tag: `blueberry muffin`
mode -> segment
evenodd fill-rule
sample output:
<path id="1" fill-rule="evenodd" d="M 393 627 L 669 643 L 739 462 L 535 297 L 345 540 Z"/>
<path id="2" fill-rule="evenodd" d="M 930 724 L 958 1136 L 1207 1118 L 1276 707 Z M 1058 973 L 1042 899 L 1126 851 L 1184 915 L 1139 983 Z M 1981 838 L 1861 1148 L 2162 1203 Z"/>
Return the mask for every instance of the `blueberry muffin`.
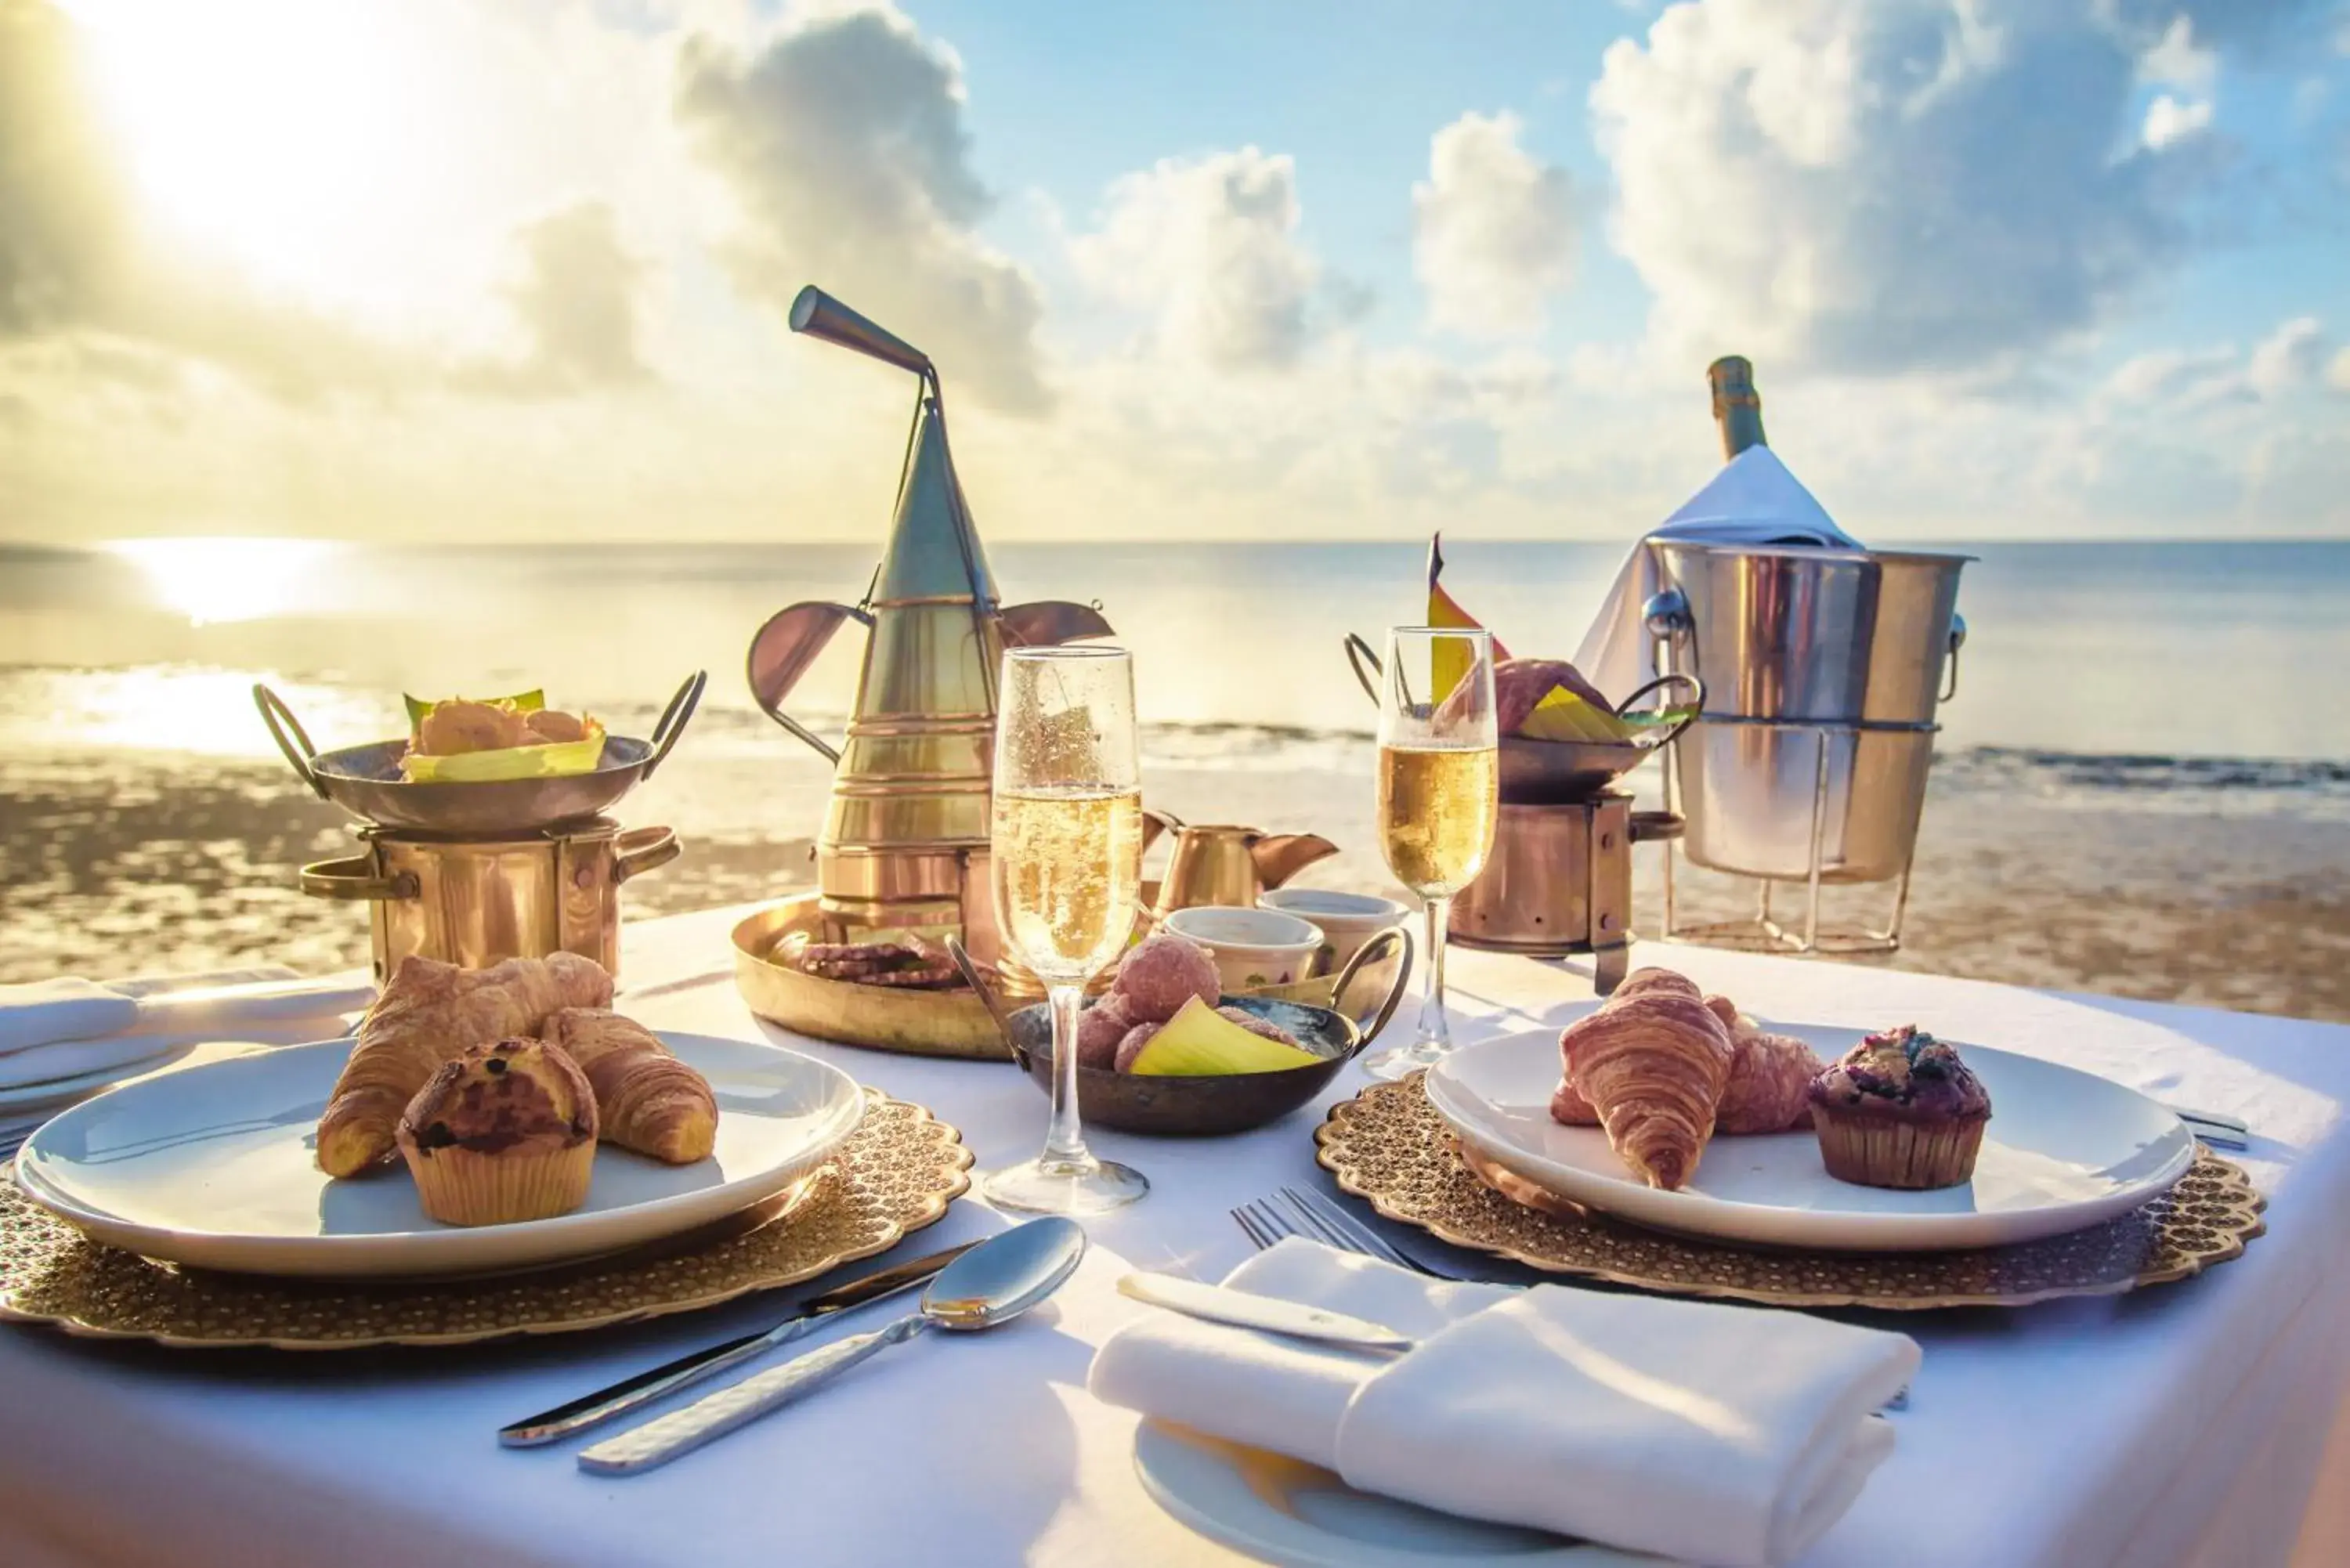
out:
<path id="1" fill-rule="evenodd" d="M 563 1049 L 536 1041 L 515 1039 L 475 1046 L 442 1065 L 407 1106 L 396 1128 L 396 1140 L 428 1215 L 442 1223 L 473 1226 L 547 1218 L 575 1210 L 588 1195 L 599 1123 L 593 1091 L 584 1073 Z"/>
<path id="2" fill-rule="evenodd" d="M 1983 1085 L 1951 1046 L 1910 1024 L 1869 1037 L 1813 1079 L 1807 1093 L 1812 1118 L 1827 1173 L 1838 1179 L 1870 1186 L 1907 1189 L 1942 1189 L 1970 1180 L 1991 1106 Z"/>

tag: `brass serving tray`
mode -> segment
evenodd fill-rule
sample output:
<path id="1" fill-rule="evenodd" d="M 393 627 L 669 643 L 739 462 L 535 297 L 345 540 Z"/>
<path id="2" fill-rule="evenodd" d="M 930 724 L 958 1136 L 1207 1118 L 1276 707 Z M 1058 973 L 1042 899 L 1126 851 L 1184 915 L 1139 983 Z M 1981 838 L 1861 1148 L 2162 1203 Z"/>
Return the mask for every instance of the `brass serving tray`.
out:
<path id="1" fill-rule="evenodd" d="M 2172 1191 L 2124 1216 L 2073 1233 L 2014 1246 L 1955 1252 L 1854 1253 L 1740 1247 L 1648 1230 L 1586 1211 L 1534 1189 L 1498 1168 L 1470 1161 L 1414 1076 L 1377 1085 L 1333 1107 L 1315 1135 L 1318 1163 L 1384 1217 L 1419 1228 L 1453 1245 L 1491 1253 L 1546 1272 L 1658 1292 L 1796 1307 L 1862 1307 L 1896 1310 L 2019 1306 L 2067 1296 L 2109 1294 L 2182 1280 L 2241 1255 L 2245 1243 L 2263 1233 L 2262 1199 L 2242 1169 L 2205 1148 Z"/>
<path id="2" fill-rule="evenodd" d="M 914 990 L 867 985 L 814 975 L 770 958 L 779 942 L 799 932 L 820 933 L 819 894 L 808 893 L 764 909 L 738 923 L 732 935 L 737 987 L 754 1015 L 806 1035 L 832 1042 L 910 1054 L 1009 1062 L 1013 1055 L 983 1002 L 969 990 Z M 1336 1007 L 1334 976 L 1321 976 L 1247 994 L 1325 1007 Z M 1035 999 L 1035 994 L 1006 986 L 1004 995 L 1013 1006 Z M 1106 970 L 1093 988 L 1106 987 L 1115 970 Z M 1411 957 L 1407 946 L 1404 961 L 1407 974 Z M 1146 902 L 1152 884 L 1144 884 Z"/>
<path id="3" fill-rule="evenodd" d="M 922 991 L 859 984 L 811 974 L 769 958 L 780 941 L 796 933 L 820 931 L 819 896 L 813 892 L 777 903 L 741 921 L 733 931 L 736 986 L 754 1015 L 800 1033 L 823 1040 L 912 1054 L 1001 1061 L 1011 1061 L 1010 1052 L 983 1003 L 970 990 Z"/>
<path id="4" fill-rule="evenodd" d="M 715 1305 L 748 1293 L 799 1282 L 890 1248 L 909 1233 L 935 1222 L 969 1187 L 972 1158 L 958 1131 L 921 1108 L 868 1090 L 865 1116 L 829 1164 L 776 1200 L 691 1236 L 573 1265 L 520 1274 L 435 1282 L 332 1282 L 228 1274 L 162 1264 L 95 1242 L 0 1179 L 0 1319 L 49 1324 L 83 1337 L 149 1340 L 175 1347 L 331 1350 L 390 1345 L 458 1345 L 516 1335 L 577 1332 Z"/>

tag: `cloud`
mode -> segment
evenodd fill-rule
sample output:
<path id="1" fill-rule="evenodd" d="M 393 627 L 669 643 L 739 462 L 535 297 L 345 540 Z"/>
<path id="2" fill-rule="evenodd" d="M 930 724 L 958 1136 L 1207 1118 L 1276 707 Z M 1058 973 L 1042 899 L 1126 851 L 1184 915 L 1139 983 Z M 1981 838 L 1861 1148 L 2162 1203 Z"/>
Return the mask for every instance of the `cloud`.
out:
<path id="1" fill-rule="evenodd" d="M 2160 26 L 2134 40 L 2086 0 L 1701 0 L 1664 12 L 1641 43 L 1624 39 L 1609 47 L 1591 98 L 1599 138 L 1619 184 L 1612 238 L 1657 296 L 1652 327 L 1683 355 L 1731 348 L 1860 374 L 2000 369 L 2027 352 L 2095 324 L 2188 252 L 2192 205 L 2211 171 L 2194 137 L 2116 156 L 2130 135 L 2138 56 L 2166 36 Z M 2216 36 L 2199 10 L 2192 36 Z"/>
<path id="2" fill-rule="evenodd" d="M 2272 400 L 2317 384 L 2324 371 L 2328 338 L 2319 319 L 2305 316 L 2282 323 L 2271 336 L 2254 348 L 2248 358 L 2245 375 L 2250 388 L 2263 400 Z"/>
<path id="3" fill-rule="evenodd" d="M 1107 193 L 1100 228 L 1071 241 L 1071 255 L 1083 280 L 1103 296 L 1149 313 L 1157 348 L 1224 370 L 1282 369 L 1296 364 L 1312 336 L 1312 310 L 1322 269 L 1296 236 L 1301 213 L 1293 160 L 1249 146 L 1191 159 L 1169 159 L 1116 179 Z"/>
<path id="4" fill-rule="evenodd" d="M 2186 14 L 2174 17 L 2159 39 L 2138 58 L 2137 74 L 2139 80 L 2198 94 L 2210 93 L 2219 72 L 2217 53 L 2201 47 L 2195 42 L 2192 21 Z"/>
<path id="5" fill-rule="evenodd" d="M 612 207 L 603 201 L 587 200 L 554 211 L 518 226 L 514 237 L 522 268 L 504 294 L 528 343 L 521 359 L 472 366 L 460 378 L 464 384 L 511 396 L 549 396 L 643 382 L 651 377 L 639 344 L 639 290 L 645 266 L 622 243 Z"/>
<path id="6" fill-rule="evenodd" d="M 80 86 L 84 66 L 73 27 L 63 13 L 39 0 L 0 0 L 0 338 L 19 337 L 86 317 L 122 260 L 127 208 L 120 178 Z"/>
<path id="7" fill-rule="evenodd" d="M 2208 100 L 2178 100 L 2166 93 L 2158 95 L 2149 104 L 2142 130 L 2142 140 L 2147 149 L 2158 152 L 2207 130 L 2212 121 L 2213 107 Z"/>
<path id="8" fill-rule="evenodd" d="M 150 229 L 87 90 L 90 75 L 80 36 L 64 11 L 41 0 L 0 0 L 0 351 L 57 337 L 92 338 L 111 346 L 110 364 L 141 349 L 165 351 L 212 364 L 280 400 L 305 403 L 338 391 L 378 394 L 437 379 L 442 369 L 432 354 L 373 336 L 326 312 L 265 292 L 236 267 Z"/>
<path id="9" fill-rule="evenodd" d="M 737 290 L 782 315 L 803 285 L 815 281 L 934 356 L 951 382 L 1000 409 L 1036 410 L 1048 403 L 1034 341 L 1043 303 L 1030 274 L 981 243 L 972 231 L 993 202 L 970 164 L 961 67 L 950 50 L 925 43 L 911 24 L 891 12 L 863 11 L 807 21 L 746 59 L 705 37 L 690 38 L 680 52 L 672 113 L 699 159 L 731 192 L 742 222 L 720 253 Z"/>
<path id="10" fill-rule="evenodd" d="M 2230 344 L 2199 350 L 2157 350 L 2132 357 L 2106 378 L 2094 404 L 2107 411 L 2128 410 L 2177 413 L 2238 406 L 2291 404 L 2298 395 L 2331 381 L 2341 362 L 2328 368 L 2334 342 L 2319 317 L 2303 316 L 2284 320 L 2246 352 Z"/>
<path id="11" fill-rule="evenodd" d="M 1575 267 L 1577 222 L 1574 190 L 1565 170 L 1538 162 L 1520 146 L 1521 121 L 1508 112 L 1490 117 L 1471 112 L 1440 130 L 1431 140 L 1430 180 L 1414 184 L 1414 269 L 1428 296 L 1430 325 L 1478 337 L 1497 337 L 1538 332 L 1544 324 L 1545 299 L 1570 284 Z"/>

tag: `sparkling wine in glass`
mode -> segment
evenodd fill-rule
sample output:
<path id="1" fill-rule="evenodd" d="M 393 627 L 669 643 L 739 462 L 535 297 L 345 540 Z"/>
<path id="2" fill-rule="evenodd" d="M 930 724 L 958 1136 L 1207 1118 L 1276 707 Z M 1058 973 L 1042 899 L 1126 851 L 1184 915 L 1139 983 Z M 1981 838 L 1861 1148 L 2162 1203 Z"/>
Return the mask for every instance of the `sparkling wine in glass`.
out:
<path id="1" fill-rule="evenodd" d="M 1427 927 L 1425 990 L 1415 1039 L 1409 1044 L 1385 1048 L 1365 1060 L 1365 1069 L 1376 1077 L 1395 1078 L 1434 1062 L 1452 1048 L 1444 1007 L 1445 944 L 1451 899 L 1482 872 L 1492 847 L 1498 814 L 1498 758 L 1491 638 L 1483 630 L 1399 627 L 1390 632 L 1381 689 L 1377 820 L 1381 846 L 1391 873 L 1424 901 Z"/>
<path id="2" fill-rule="evenodd" d="M 995 743 L 991 855 L 996 911 L 1003 945 L 1046 984 L 1052 1015 L 1054 1065 L 1051 1120 L 1039 1158 L 998 1171 L 984 1183 L 988 1198 L 1001 1208 L 1062 1214 L 1099 1213 L 1130 1203 L 1148 1191 L 1148 1181 L 1135 1170 L 1093 1157 L 1083 1139 L 1076 1093 L 1075 1033 L 1086 982 L 1119 955 L 1130 936 L 1139 899 L 1143 830 L 1130 656 L 1121 649 L 1087 646 L 1011 649 L 1003 660 Z"/>

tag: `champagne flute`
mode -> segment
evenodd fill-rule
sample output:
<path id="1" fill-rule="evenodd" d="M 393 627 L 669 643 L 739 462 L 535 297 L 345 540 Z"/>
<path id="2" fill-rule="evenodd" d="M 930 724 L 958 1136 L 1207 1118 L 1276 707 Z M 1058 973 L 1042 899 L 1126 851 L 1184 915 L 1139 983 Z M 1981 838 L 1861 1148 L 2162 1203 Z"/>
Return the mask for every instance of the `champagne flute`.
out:
<path id="1" fill-rule="evenodd" d="M 1492 846 L 1498 813 L 1498 759 L 1492 639 L 1482 629 L 1397 627 L 1390 631 L 1381 691 L 1377 817 L 1382 850 L 1391 873 L 1424 901 L 1427 925 L 1424 998 L 1414 1041 L 1376 1053 L 1363 1063 L 1372 1076 L 1393 1079 L 1435 1062 L 1452 1048 L 1444 1007 L 1445 944 L 1451 899 L 1480 874 Z"/>
<path id="2" fill-rule="evenodd" d="M 1133 1202 L 1149 1189 L 1139 1172 L 1093 1157 L 1083 1139 L 1076 1090 L 1075 1034 L 1086 982 L 1123 951 L 1130 937 L 1139 899 L 1143 831 L 1130 654 L 1102 645 L 1010 649 L 1003 659 L 994 755 L 992 836 L 993 884 L 1001 940 L 1049 989 L 1054 1058 L 1051 1120 L 1040 1157 L 995 1172 L 983 1187 L 999 1208 L 1067 1215 L 1099 1213 Z"/>

